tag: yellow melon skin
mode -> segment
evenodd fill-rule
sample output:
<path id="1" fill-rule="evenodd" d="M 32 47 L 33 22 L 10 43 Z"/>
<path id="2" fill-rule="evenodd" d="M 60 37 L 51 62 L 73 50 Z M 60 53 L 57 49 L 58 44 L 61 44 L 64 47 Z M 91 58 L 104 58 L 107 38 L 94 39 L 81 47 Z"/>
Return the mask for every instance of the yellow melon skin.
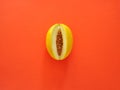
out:
<path id="1" fill-rule="evenodd" d="M 67 25 L 63 24 L 54 24 L 54 25 L 50 27 L 47 33 L 46 38 L 46 46 L 47 50 L 51 57 L 55 59 L 56 60 L 64 60 L 70 53 L 72 49 L 73 43 L 73 38 L 71 30 Z M 58 27 L 58 26 L 62 27 L 65 33 L 62 34 L 65 36 L 66 42 L 66 51 L 64 55 L 62 57 L 58 58 L 56 58 L 58 57 L 54 55 L 54 51 L 52 49 L 53 42 L 52 44 L 53 38 L 52 39 L 53 32 L 54 32 L 56 27 Z"/>

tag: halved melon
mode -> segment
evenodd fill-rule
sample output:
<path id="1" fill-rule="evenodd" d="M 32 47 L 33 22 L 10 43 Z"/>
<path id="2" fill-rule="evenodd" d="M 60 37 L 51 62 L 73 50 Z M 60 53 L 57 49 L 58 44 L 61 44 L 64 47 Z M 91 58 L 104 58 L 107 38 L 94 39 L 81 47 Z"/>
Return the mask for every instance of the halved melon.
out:
<path id="1" fill-rule="evenodd" d="M 52 57 L 56 60 L 62 60 L 66 58 L 70 53 L 72 48 L 73 42 L 72 32 L 71 31 L 69 27 L 63 24 L 53 24 L 55 25 L 51 26 L 47 33 L 46 38 L 46 45 L 48 52 L 50 55 Z"/>

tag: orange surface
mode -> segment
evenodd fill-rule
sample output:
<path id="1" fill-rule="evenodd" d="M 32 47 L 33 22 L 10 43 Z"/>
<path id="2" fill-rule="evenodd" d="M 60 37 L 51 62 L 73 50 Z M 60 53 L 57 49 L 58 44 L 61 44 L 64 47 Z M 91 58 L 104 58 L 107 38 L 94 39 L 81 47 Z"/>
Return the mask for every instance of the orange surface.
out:
<path id="1" fill-rule="evenodd" d="M 120 90 L 120 1 L 118 0 L 58 0 L 60 1 L 54 0 L 32 0 L 34 1 L 28 0 L 1 0 L 0 3 L 0 90 Z M 51 58 L 47 52 L 45 45 L 45 36 L 49 27 L 56 23 L 64 23 L 71 27 L 73 33 L 74 39 L 74 44 L 71 55 L 65 60 L 63 61 L 55 61 Z"/>

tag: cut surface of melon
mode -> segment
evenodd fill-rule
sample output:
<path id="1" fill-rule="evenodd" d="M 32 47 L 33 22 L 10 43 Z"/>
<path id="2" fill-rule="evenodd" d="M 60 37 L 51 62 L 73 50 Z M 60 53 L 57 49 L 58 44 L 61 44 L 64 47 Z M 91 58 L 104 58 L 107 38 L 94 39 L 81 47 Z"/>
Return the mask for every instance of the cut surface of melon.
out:
<path id="1" fill-rule="evenodd" d="M 73 42 L 71 30 L 65 25 L 63 24 L 56 24 L 52 26 L 48 31 L 46 38 L 46 46 L 49 53 L 54 59 L 58 60 L 62 60 L 68 56 L 71 50 L 72 46 L 72 42 Z"/>

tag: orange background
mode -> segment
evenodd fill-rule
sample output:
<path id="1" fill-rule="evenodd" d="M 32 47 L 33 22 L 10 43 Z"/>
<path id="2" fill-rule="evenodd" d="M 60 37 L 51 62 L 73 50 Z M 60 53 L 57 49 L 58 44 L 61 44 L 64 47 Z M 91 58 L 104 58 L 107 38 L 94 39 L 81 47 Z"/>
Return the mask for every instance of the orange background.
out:
<path id="1" fill-rule="evenodd" d="M 0 3 L 0 90 L 120 90 L 120 1 L 114 0 L 58 0 L 60 1 L 54 0 L 32 0 L 34 1 L 28 0 L 1 0 Z M 47 52 L 45 44 L 45 38 L 48 28 L 55 23 L 64 23 L 68 25 L 72 30 L 74 38 L 74 43 L 72 51 L 69 57 L 63 61 L 56 61 L 51 58 Z"/>

